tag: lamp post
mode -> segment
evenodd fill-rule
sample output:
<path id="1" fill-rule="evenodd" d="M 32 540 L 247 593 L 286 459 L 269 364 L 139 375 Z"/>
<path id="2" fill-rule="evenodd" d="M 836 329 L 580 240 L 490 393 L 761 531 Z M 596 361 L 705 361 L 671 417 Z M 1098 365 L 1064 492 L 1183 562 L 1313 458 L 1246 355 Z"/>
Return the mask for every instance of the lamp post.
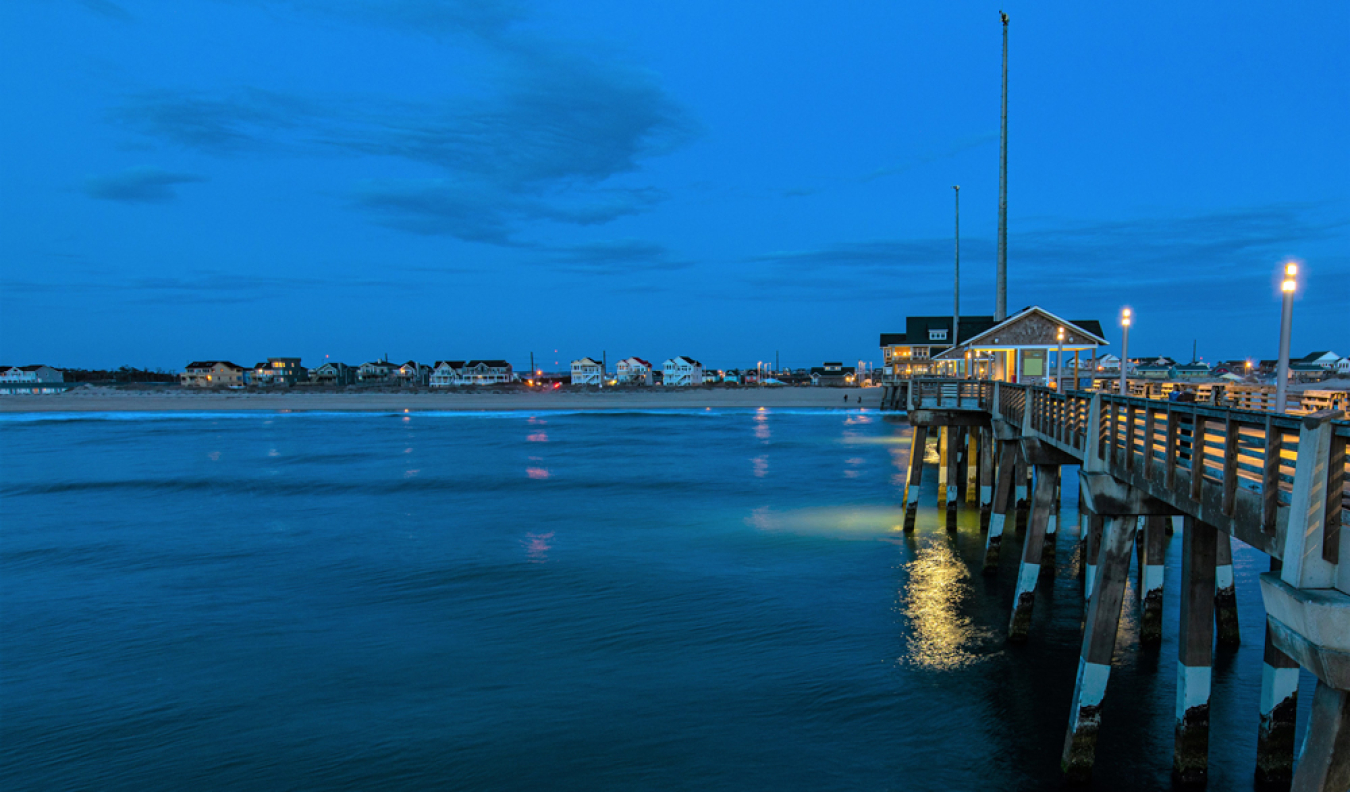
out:
<path id="1" fill-rule="evenodd" d="M 1065 337 L 1065 332 L 1063 326 L 1057 329 L 1057 340 L 1058 348 L 1055 369 L 1055 391 L 1062 391 L 1063 344 Z"/>
<path id="2" fill-rule="evenodd" d="M 1132 318 L 1132 313 L 1129 307 L 1122 309 L 1121 320 L 1121 324 L 1123 329 L 1121 369 L 1119 381 L 1120 393 L 1123 396 L 1127 394 L 1128 341 L 1128 336 Z"/>
<path id="3" fill-rule="evenodd" d="M 1290 340 L 1292 325 L 1292 310 L 1293 296 L 1296 289 L 1297 264 L 1290 262 L 1285 265 L 1284 277 L 1281 287 L 1283 296 L 1282 306 L 1281 330 L 1276 380 L 1276 398 L 1275 411 L 1282 413 L 1286 411 L 1287 388 L 1289 361 Z"/>

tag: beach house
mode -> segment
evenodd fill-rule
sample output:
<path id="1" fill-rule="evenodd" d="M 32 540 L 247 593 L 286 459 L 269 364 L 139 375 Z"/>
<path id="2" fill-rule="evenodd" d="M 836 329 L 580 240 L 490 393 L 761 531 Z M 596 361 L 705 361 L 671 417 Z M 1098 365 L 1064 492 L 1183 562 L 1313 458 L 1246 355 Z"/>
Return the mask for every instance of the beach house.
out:
<path id="1" fill-rule="evenodd" d="M 702 385 L 704 380 L 704 371 L 702 363 L 686 356 L 679 356 L 665 361 L 663 365 L 663 386 L 695 386 Z"/>
<path id="2" fill-rule="evenodd" d="M 310 381 L 317 385 L 345 386 L 355 384 L 357 369 L 340 362 L 329 361 L 310 371 Z"/>
<path id="3" fill-rule="evenodd" d="M 821 366 L 811 368 L 810 375 L 812 386 L 828 386 L 839 387 L 853 384 L 856 372 L 856 367 L 850 366 L 846 367 L 840 362 L 826 362 Z"/>
<path id="4" fill-rule="evenodd" d="M 396 366 L 386 360 L 365 362 L 358 368 L 357 377 L 358 381 L 363 384 L 375 384 L 384 383 L 389 381 Z"/>
<path id="5" fill-rule="evenodd" d="M 604 373 L 604 366 L 600 361 L 587 357 L 571 361 L 571 385 L 601 385 Z"/>
<path id="6" fill-rule="evenodd" d="M 1340 358 L 1334 351 L 1319 351 L 1313 352 L 1294 362 L 1315 365 L 1328 370 L 1334 370 Z"/>
<path id="7" fill-rule="evenodd" d="M 392 376 L 400 385 L 427 385 L 432 368 L 429 366 L 409 360 L 394 370 Z"/>
<path id="8" fill-rule="evenodd" d="M 429 383 L 431 387 L 453 387 L 461 384 L 460 380 L 465 361 L 440 360 L 435 362 L 429 377 Z"/>
<path id="9" fill-rule="evenodd" d="M 515 381 L 515 377 L 512 365 L 504 360 L 468 360 L 460 371 L 460 385 L 485 385 L 509 383 Z"/>
<path id="10" fill-rule="evenodd" d="M 308 372 L 301 364 L 301 358 L 277 357 L 269 357 L 266 362 L 257 364 L 252 371 L 251 384 L 260 386 L 277 385 L 292 385 L 308 378 Z"/>
<path id="11" fill-rule="evenodd" d="M 1338 359 L 1333 369 L 1339 375 L 1350 375 L 1350 356 L 1349 356 Z"/>
<path id="12" fill-rule="evenodd" d="M 180 384 L 184 387 L 202 387 L 241 386 L 245 384 L 246 369 L 229 361 L 194 361 L 188 364 L 180 377 Z"/>
<path id="13" fill-rule="evenodd" d="M 0 366 L 0 384 L 19 384 L 52 383 L 64 382 L 64 375 L 61 371 L 45 365 L 38 364 L 23 366 Z"/>
<path id="14" fill-rule="evenodd" d="M 638 357 L 631 357 L 619 361 L 616 365 L 616 378 L 619 384 L 645 385 L 649 386 L 653 384 L 653 372 L 651 363 Z"/>

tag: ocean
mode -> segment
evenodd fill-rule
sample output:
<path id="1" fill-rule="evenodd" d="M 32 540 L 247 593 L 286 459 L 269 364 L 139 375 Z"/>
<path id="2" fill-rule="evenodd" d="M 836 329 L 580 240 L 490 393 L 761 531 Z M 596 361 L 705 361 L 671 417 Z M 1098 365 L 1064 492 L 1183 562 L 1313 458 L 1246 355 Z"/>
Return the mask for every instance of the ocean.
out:
<path id="1" fill-rule="evenodd" d="M 942 527 L 931 467 L 915 532 L 901 531 L 908 427 L 871 410 L 692 410 L 659 412 L 32 414 L 0 415 L 0 788 L 7 790 L 362 789 L 549 790 L 933 789 L 1030 790 L 1056 788 L 1084 615 L 1072 469 L 1066 468 L 1055 575 L 1042 577 L 1028 643 L 1005 643 L 1021 537 L 1008 536 L 998 577 L 982 577 L 978 508 L 962 509 L 955 534 Z M 1169 538 L 1163 646 L 1139 648 L 1136 578 L 1132 573 L 1100 735 L 1094 790 L 1169 789 L 1173 733 L 1180 534 Z M 1234 543 L 1242 647 L 1215 650 L 1209 789 L 1252 788 L 1264 618 L 1256 581 L 1267 557 Z M 1306 721 L 1312 678 L 1303 675 L 1300 724 Z"/>

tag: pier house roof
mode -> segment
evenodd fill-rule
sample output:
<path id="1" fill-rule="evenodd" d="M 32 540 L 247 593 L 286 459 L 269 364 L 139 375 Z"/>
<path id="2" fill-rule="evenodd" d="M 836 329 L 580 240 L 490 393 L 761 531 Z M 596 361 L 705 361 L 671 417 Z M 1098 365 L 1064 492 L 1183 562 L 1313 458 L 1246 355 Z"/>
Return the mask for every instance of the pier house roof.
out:
<path id="1" fill-rule="evenodd" d="M 1110 343 L 1103 337 L 1100 323 L 1096 320 L 1066 320 L 1037 306 L 1031 306 L 1002 322 L 994 325 L 971 337 L 959 339 L 959 346 L 945 350 L 932 357 L 946 359 L 958 357 L 969 347 L 1001 346 L 1005 347 L 1028 346 L 1053 346 L 1057 344 L 1056 333 L 1061 326 L 1067 330 L 1064 348 L 1076 348 L 1104 346 Z"/>

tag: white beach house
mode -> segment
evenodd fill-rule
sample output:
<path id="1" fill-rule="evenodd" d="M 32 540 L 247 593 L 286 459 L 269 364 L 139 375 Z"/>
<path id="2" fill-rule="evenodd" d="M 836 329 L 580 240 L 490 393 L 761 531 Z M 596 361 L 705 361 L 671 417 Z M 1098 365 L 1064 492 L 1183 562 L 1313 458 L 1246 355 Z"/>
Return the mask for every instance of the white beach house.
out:
<path id="1" fill-rule="evenodd" d="M 64 382 L 64 373 L 47 365 L 38 365 L 16 366 L 0 366 L 0 384 L 23 384 Z"/>
<path id="2" fill-rule="evenodd" d="M 180 376 L 180 384 L 185 387 L 241 386 L 245 384 L 245 368 L 228 361 L 193 361 L 186 366 L 184 371 Z"/>
<path id="3" fill-rule="evenodd" d="M 651 363 L 637 357 L 632 357 L 619 361 L 616 365 L 616 380 L 621 384 L 653 385 L 653 372 Z"/>
<path id="4" fill-rule="evenodd" d="M 663 384 L 667 386 L 697 386 L 703 384 L 704 373 L 703 364 L 691 358 L 684 356 L 679 356 L 665 361 L 663 368 Z"/>
<path id="5" fill-rule="evenodd" d="M 396 366 L 386 360 L 363 363 L 358 369 L 357 378 L 362 383 L 381 383 L 389 381 Z"/>
<path id="6" fill-rule="evenodd" d="M 602 363 L 588 357 L 583 357 L 582 359 L 571 361 L 571 385 L 601 385 L 604 373 L 604 367 Z"/>
<path id="7" fill-rule="evenodd" d="M 440 360 L 435 363 L 430 372 L 429 382 L 432 387 L 445 387 L 472 386 L 509 383 L 516 380 L 512 365 L 504 360 L 471 360 L 467 361 L 449 360 Z"/>

